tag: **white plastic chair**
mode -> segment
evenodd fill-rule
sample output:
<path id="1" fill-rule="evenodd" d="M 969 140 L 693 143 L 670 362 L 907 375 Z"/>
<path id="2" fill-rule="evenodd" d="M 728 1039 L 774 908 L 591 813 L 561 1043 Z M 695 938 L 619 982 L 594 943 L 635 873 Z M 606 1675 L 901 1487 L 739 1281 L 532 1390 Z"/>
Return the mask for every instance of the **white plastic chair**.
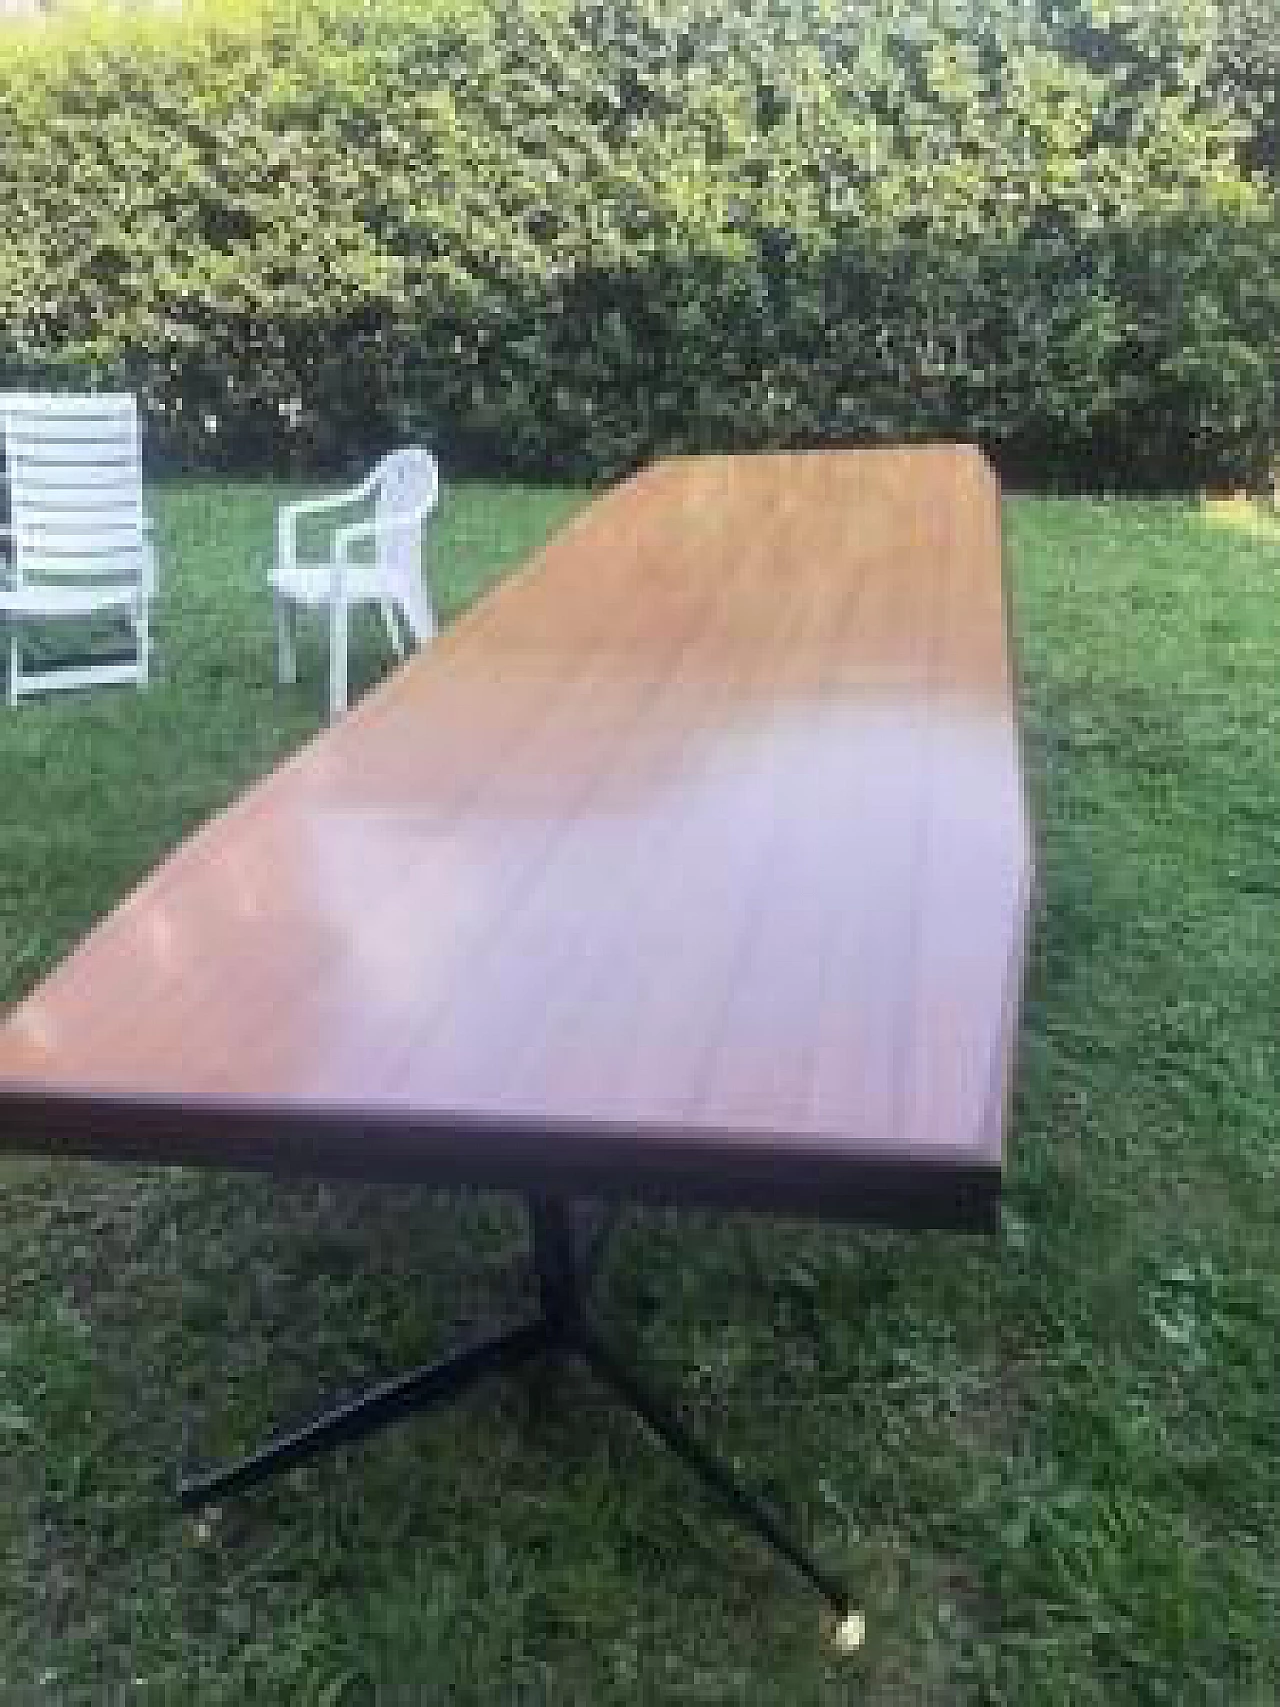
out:
<path id="1" fill-rule="evenodd" d="M 347 706 L 348 611 L 354 603 L 378 602 L 396 656 L 404 656 L 401 620 L 415 644 L 425 644 L 436 634 L 436 615 L 421 570 L 421 527 L 438 503 L 438 469 L 434 458 L 427 450 L 414 446 L 385 455 L 364 482 L 349 491 L 282 506 L 277 515 L 277 561 L 271 581 L 276 605 L 279 679 L 286 684 L 296 681 L 296 614 L 299 607 L 328 606 L 330 625 L 330 714 L 338 717 Z M 372 502 L 373 516 L 334 529 L 327 560 L 303 561 L 298 548 L 299 519 Z M 372 546 L 371 555 L 357 549 Z"/>
<path id="2" fill-rule="evenodd" d="M 145 686 L 149 675 L 150 607 L 156 577 L 149 519 L 142 507 L 138 411 L 135 399 L 127 394 L 59 395 L 0 392 L 0 424 L 9 490 L 8 561 L 0 560 L 0 621 L 9 631 L 8 703 L 45 691 L 127 682 Z M 26 670 L 20 631 L 30 625 L 87 620 L 112 613 L 126 618 L 132 633 L 132 655 L 122 660 L 56 664 Z"/>

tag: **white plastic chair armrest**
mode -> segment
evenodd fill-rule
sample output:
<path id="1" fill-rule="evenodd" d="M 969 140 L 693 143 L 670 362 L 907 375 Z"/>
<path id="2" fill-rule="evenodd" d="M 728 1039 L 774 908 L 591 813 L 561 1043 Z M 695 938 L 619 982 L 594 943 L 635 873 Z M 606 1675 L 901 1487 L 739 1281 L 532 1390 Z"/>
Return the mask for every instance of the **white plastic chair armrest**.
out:
<path id="1" fill-rule="evenodd" d="M 377 470 L 355 487 L 336 493 L 297 501 L 281 506 L 277 513 L 277 542 L 278 560 L 283 568 L 293 568 L 297 561 L 296 538 L 297 522 L 304 516 L 319 514 L 352 506 L 365 501 L 372 495 L 376 485 Z"/>
<path id="2" fill-rule="evenodd" d="M 351 548 L 356 542 L 397 530 L 420 527 L 428 512 L 421 508 L 385 519 L 370 519 L 346 525 L 336 530 L 334 536 L 335 555 L 338 562 L 345 564 L 352 561 Z"/>
<path id="3" fill-rule="evenodd" d="M 372 495 L 378 483 L 380 469 L 376 468 L 354 487 L 338 492 L 295 501 L 283 507 L 294 515 L 327 510 L 365 501 Z"/>

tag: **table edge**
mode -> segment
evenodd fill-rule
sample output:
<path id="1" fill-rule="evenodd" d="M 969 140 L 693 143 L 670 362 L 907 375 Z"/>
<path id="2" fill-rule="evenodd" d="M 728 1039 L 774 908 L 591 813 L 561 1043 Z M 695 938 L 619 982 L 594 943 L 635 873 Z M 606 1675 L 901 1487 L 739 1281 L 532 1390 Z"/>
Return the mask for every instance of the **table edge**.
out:
<path id="1" fill-rule="evenodd" d="M 215 1097 L 189 1098 L 65 1090 L 12 1080 L 0 1087 L 0 1154 L 165 1166 L 195 1166 L 280 1175 L 557 1195 L 613 1197 L 701 1207 L 807 1216 L 912 1229 L 991 1230 L 998 1225 L 1003 1171 L 998 1133 L 974 1152 L 837 1150 L 819 1137 L 794 1134 L 783 1148 L 748 1131 L 689 1131 L 676 1127 L 533 1122 L 474 1115 L 294 1102 L 284 1104 Z"/>

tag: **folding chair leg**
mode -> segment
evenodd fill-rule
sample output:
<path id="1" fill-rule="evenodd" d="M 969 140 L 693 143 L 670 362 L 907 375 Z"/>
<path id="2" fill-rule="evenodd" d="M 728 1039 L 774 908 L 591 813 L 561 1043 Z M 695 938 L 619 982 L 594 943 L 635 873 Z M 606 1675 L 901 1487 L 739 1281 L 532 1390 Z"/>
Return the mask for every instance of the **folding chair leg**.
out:
<path id="1" fill-rule="evenodd" d="M 16 625 L 11 624 L 9 628 L 9 654 L 7 678 L 7 702 L 10 707 L 17 706 L 21 689 L 21 656 Z"/>
<path id="2" fill-rule="evenodd" d="M 140 690 L 147 687 L 150 679 L 150 662 L 151 646 L 149 601 L 143 598 L 135 608 L 132 619 L 137 651 L 137 684 Z"/>
<path id="3" fill-rule="evenodd" d="M 277 639 L 277 680 L 283 685 L 294 685 L 297 679 L 296 638 L 296 610 L 290 601 L 278 593 L 274 596 Z"/>
<path id="4" fill-rule="evenodd" d="M 330 717 L 336 720 L 347 708 L 348 681 L 348 613 L 346 601 L 338 598 L 331 606 L 330 627 Z"/>

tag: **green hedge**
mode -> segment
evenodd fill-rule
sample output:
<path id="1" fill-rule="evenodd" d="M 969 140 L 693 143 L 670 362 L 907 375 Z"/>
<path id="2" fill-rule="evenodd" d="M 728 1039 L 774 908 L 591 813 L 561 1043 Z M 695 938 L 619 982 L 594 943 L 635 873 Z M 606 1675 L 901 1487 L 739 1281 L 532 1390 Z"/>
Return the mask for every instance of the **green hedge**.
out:
<path id="1" fill-rule="evenodd" d="M 664 450 L 948 435 L 981 438 L 1007 470 L 1028 479 L 1169 486 L 1259 479 L 1276 453 L 1280 357 L 1280 215 L 1256 99 L 1208 23 L 1210 0 L 1063 0 L 1039 12 L 1022 0 L 776 0 L 716 10 L 703 0 L 279 2 L 265 10 L 210 7 L 151 19 L 82 17 L 0 35 L 0 384 L 90 378 L 134 387 L 148 400 L 154 441 L 174 460 L 214 467 L 332 466 L 409 433 L 437 443 L 450 466 L 606 475 Z"/>

